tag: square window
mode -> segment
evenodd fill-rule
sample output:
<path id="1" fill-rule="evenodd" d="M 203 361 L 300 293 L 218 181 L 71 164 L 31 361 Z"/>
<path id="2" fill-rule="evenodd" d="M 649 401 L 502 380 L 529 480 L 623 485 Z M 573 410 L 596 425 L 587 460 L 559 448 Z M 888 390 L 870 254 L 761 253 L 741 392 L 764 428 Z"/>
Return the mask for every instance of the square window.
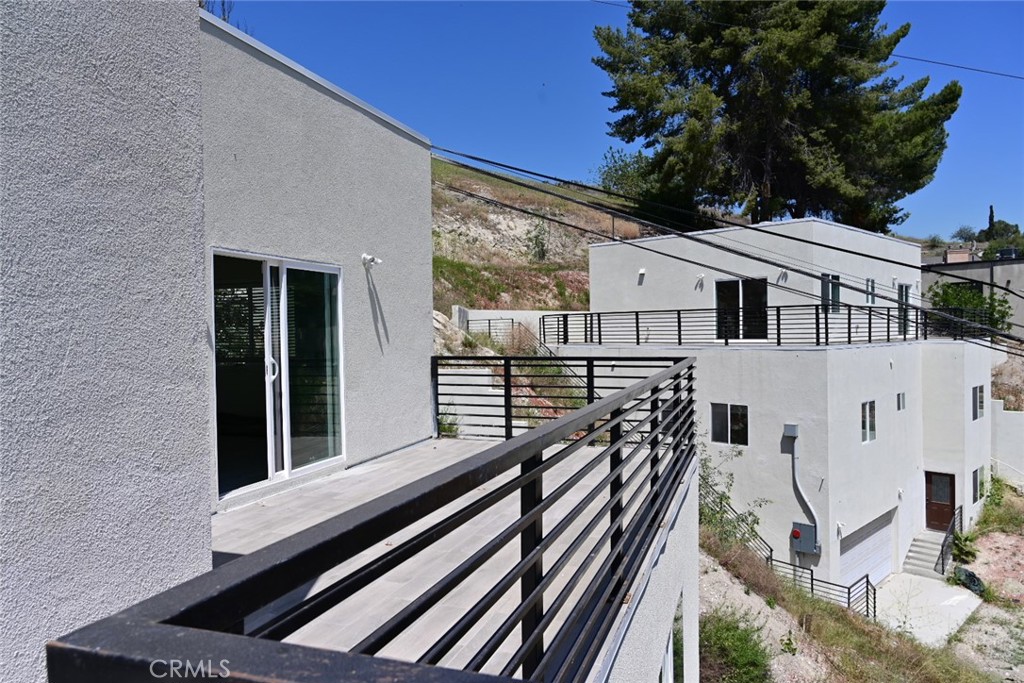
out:
<path id="1" fill-rule="evenodd" d="M 905 392 L 899 392 L 896 397 L 897 399 L 897 411 L 901 411 L 905 410 L 906 406 L 906 399 Z"/>
<path id="2" fill-rule="evenodd" d="M 748 407 L 744 405 L 735 405 L 711 403 L 711 438 L 712 442 L 736 445 L 748 445 Z"/>
<path id="3" fill-rule="evenodd" d="M 867 443 L 876 439 L 876 421 L 875 402 L 874 400 L 861 403 L 861 421 L 862 443 Z"/>

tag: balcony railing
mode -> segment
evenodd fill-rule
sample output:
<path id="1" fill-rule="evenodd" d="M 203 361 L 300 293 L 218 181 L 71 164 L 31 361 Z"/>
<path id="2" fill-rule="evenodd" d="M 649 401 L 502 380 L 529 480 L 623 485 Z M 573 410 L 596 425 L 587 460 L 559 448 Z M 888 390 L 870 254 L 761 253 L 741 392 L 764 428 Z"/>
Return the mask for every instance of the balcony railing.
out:
<path id="1" fill-rule="evenodd" d="M 679 357 L 609 357 L 539 356 L 442 356 L 432 358 L 432 375 L 440 434 L 446 436 L 507 439 L 525 430 L 558 418 L 679 362 Z M 641 407 L 636 417 L 646 417 L 646 408 Z"/>
<path id="2" fill-rule="evenodd" d="M 176 661 L 229 681 L 497 681 L 517 677 L 537 681 L 585 680 L 600 655 L 614 647 L 613 627 L 641 571 L 651 562 L 650 551 L 662 541 L 682 499 L 681 484 L 692 470 L 694 425 L 693 362 L 688 358 L 601 399 L 265 548 L 242 557 L 114 615 L 65 636 L 46 646 L 50 681 L 58 683 L 151 681 Z M 428 556 L 431 570 L 444 565 L 426 589 L 385 613 L 384 604 L 360 642 L 342 649 L 317 649 L 283 641 L 323 616 L 351 619 L 345 602 L 362 591 L 374 591 L 393 569 Z M 416 650 L 407 663 L 377 655 L 399 640 Z M 481 596 L 468 589 L 467 579 L 487 576 Z M 331 582 L 309 595 L 308 583 L 326 575 Z M 288 608 L 277 601 L 299 595 Z"/>
<path id="3" fill-rule="evenodd" d="M 816 304 L 733 309 L 693 309 L 546 314 L 540 320 L 540 338 L 545 344 L 560 345 L 576 344 L 601 345 L 665 345 L 754 343 L 777 345 L 819 345 L 858 344 L 927 339 L 931 337 L 967 338 L 988 336 L 990 319 L 986 311 L 959 309 L 926 310 L 909 307 L 889 307 L 843 304 L 820 305 Z"/>

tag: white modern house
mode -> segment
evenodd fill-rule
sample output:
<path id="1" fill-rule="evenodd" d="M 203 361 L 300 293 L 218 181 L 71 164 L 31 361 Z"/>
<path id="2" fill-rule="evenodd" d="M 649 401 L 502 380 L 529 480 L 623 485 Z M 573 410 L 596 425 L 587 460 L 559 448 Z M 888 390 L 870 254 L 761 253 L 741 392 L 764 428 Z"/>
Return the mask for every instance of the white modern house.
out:
<path id="1" fill-rule="evenodd" d="M 696 510 L 691 359 L 577 415 L 501 444 L 432 440 L 430 176 L 429 143 L 423 136 L 184 1 L 0 6 L 4 176 L 0 233 L 0 344 L 9 362 L 0 394 L 0 679 L 6 681 L 131 681 L 180 675 L 241 680 L 496 680 L 553 668 L 561 679 L 648 680 L 664 672 L 679 593 L 696 624 Z M 594 428 L 616 411 L 628 414 L 642 397 L 660 400 L 651 446 L 625 453 L 603 446 Z M 619 462 L 619 475 L 574 476 L 604 458 Z M 687 629 L 687 676 L 696 675 L 696 627 Z M 557 444 L 583 432 L 589 441 L 566 450 Z M 491 658 L 471 667 L 469 643 Z M 211 570 L 215 550 L 238 558 Z M 352 640 L 337 639 L 342 624 L 354 627 Z"/>
<path id="2" fill-rule="evenodd" d="M 672 235 L 590 247 L 591 309 L 589 313 L 549 315 L 541 320 L 541 338 L 564 354 L 665 355 L 673 352 L 698 359 L 697 411 L 708 453 L 735 475 L 734 502 L 743 509 L 762 501 L 760 532 L 781 559 L 815 570 L 816 577 L 846 586 L 867 574 L 874 584 L 907 565 L 932 566 L 938 552 L 927 532 L 945 532 L 956 517 L 968 528 L 979 515 L 995 439 L 1005 449 L 1021 450 L 1024 444 L 1009 445 L 1013 435 L 996 433 L 990 396 L 990 371 L 999 354 L 986 347 L 987 340 L 949 339 L 940 319 L 920 313 L 919 246 L 823 220 L 806 219 L 696 232 L 701 242 Z M 738 449 L 743 457 L 724 457 Z"/>

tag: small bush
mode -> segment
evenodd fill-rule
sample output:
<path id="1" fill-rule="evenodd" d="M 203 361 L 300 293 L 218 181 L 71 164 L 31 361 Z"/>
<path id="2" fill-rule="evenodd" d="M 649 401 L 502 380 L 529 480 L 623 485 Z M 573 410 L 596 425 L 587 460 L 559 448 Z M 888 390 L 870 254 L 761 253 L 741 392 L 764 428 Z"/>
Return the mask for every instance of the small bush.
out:
<path id="1" fill-rule="evenodd" d="M 976 538 L 975 533 L 967 533 L 954 531 L 952 549 L 952 557 L 954 561 L 959 564 L 971 564 L 977 557 L 978 550 L 975 544 Z"/>
<path id="2" fill-rule="evenodd" d="M 438 418 L 438 432 L 440 437 L 454 438 L 458 436 L 459 432 L 458 418 L 453 412 L 450 406 L 442 406 L 439 411 Z"/>
<path id="3" fill-rule="evenodd" d="M 701 617 L 699 634 L 700 646 L 700 679 L 706 681 L 721 681 L 727 683 L 766 683 L 771 681 L 770 654 L 761 639 L 759 628 L 742 623 L 741 616 L 736 613 L 719 609 Z"/>

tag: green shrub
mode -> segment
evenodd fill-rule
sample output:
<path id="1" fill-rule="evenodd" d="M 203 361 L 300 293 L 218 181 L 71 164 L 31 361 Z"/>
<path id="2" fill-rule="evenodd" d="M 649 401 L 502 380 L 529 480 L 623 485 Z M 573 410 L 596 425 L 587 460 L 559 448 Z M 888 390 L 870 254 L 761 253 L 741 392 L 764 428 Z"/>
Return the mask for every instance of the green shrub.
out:
<path id="1" fill-rule="evenodd" d="M 729 611 L 718 609 L 701 617 L 699 633 L 700 649 L 700 679 L 706 681 L 721 681 L 725 683 L 766 683 L 771 682 L 770 655 L 761 638 L 760 628 L 743 623 L 742 615 Z"/>
<path id="2" fill-rule="evenodd" d="M 977 558 L 977 548 L 975 544 L 976 538 L 975 534 L 954 531 L 952 549 L 952 557 L 954 561 L 959 564 L 970 564 Z"/>

